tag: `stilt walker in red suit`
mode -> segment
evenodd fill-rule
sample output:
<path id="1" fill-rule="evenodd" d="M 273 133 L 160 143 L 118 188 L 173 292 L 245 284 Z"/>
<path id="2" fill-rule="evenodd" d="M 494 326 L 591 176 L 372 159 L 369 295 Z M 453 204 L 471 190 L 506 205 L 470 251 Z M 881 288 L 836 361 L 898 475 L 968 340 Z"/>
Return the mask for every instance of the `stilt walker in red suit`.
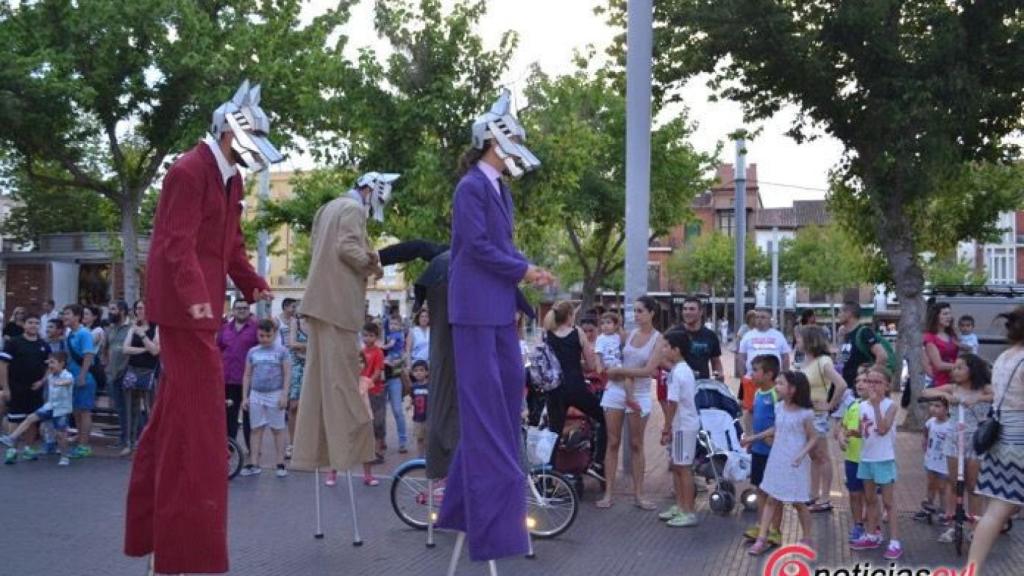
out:
<path id="1" fill-rule="evenodd" d="M 245 81 L 232 99 L 214 111 L 211 134 L 174 163 L 164 178 L 156 214 L 147 265 L 146 305 L 150 320 L 160 326 L 162 372 L 154 412 L 141 439 L 134 459 L 127 501 L 125 551 L 128 556 L 151 556 L 150 571 L 159 574 L 227 572 L 227 493 L 224 385 L 221 361 L 214 335 L 220 324 L 228 275 L 251 301 L 272 298 L 268 286 L 249 263 L 240 227 L 243 187 L 237 164 L 257 172 L 284 158 L 266 138 L 270 122 L 259 106 L 260 88 Z"/>

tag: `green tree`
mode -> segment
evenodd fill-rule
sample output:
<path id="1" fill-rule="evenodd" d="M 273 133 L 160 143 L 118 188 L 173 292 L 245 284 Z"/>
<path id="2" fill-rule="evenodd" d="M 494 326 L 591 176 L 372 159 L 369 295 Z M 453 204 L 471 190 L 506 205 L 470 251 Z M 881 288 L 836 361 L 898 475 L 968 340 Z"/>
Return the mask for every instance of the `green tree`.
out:
<path id="1" fill-rule="evenodd" d="M 835 297 L 845 289 L 857 287 L 867 280 L 867 264 L 862 247 L 842 227 L 835 225 L 819 226 L 813 225 L 799 229 L 794 238 L 780 241 L 780 281 L 792 282 L 806 288 L 813 293 L 823 293 L 827 295 L 832 317 L 832 333 L 836 335 Z"/>
<path id="2" fill-rule="evenodd" d="M 35 182 L 61 188 L 86 190 L 105 198 L 118 207 L 123 248 L 126 298 L 135 299 L 138 291 L 137 223 L 144 197 L 165 166 L 167 156 L 193 145 L 208 125 L 212 110 L 231 95 L 244 77 L 263 83 L 264 106 L 272 116 L 275 142 L 287 147 L 295 135 L 314 139 L 327 109 L 322 94 L 341 92 L 357 77 L 341 55 L 346 37 L 338 33 L 347 18 L 350 1 L 344 1 L 306 25 L 300 24 L 300 0 L 255 3 L 236 0 L 213 2 L 173 2 L 165 0 L 85 0 L 75 3 L 59 0 L 0 2 L 0 136 L 20 170 Z M 334 118 L 332 129 L 342 128 Z"/>
<path id="3" fill-rule="evenodd" d="M 672 89 L 696 73 L 709 73 L 715 94 L 740 102 L 749 121 L 771 117 L 786 104 L 799 109 L 790 134 L 799 141 L 827 132 L 845 146 L 845 156 L 833 172 L 843 207 L 852 206 L 849 219 L 858 223 L 885 257 L 901 303 L 901 335 L 911 366 L 913 398 L 919 393 L 923 276 L 919 253 L 923 250 L 916 232 L 936 201 L 962 202 L 967 194 L 948 189 L 972 162 L 1004 163 L 1017 157 L 1019 150 L 1005 139 L 1019 127 L 1024 105 L 1024 16 L 1017 1 L 874 0 L 858 2 L 807 0 L 772 2 L 762 0 L 669 0 L 655 4 L 656 50 L 655 76 L 661 88 Z M 613 1 L 614 16 L 621 17 L 624 2 Z M 974 220 L 970 227 L 984 229 L 992 220 Z"/>
<path id="4" fill-rule="evenodd" d="M 40 235 L 77 232 L 107 232 L 116 229 L 118 221 L 117 206 L 107 198 L 99 197 L 92 191 L 51 185 L 36 181 L 21 174 L 15 174 L 10 179 L 11 198 L 15 203 L 9 218 L 4 224 L 4 235 L 8 235 L 15 241 L 21 243 L 38 242 Z"/>
<path id="5" fill-rule="evenodd" d="M 668 262 L 668 276 L 689 290 L 708 289 L 712 298 L 717 294 L 729 294 L 735 285 L 735 265 L 736 239 L 716 231 L 700 236 L 694 241 L 672 255 Z M 745 254 L 745 278 L 747 282 L 746 290 L 751 290 L 759 281 L 770 279 L 771 267 L 769 257 L 748 237 Z M 712 321 L 717 321 L 716 311 L 714 307 Z M 735 327 L 740 325 L 733 318 Z"/>
<path id="6" fill-rule="evenodd" d="M 577 55 L 577 69 L 569 75 L 550 77 L 535 67 L 525 91 L 530 105 L 522 116 L 530 137 L 529 144 L 546 165 L 522 184 L 530 222 L 535 226 L 561 229 L 559 235 L 567 241 L 568 265 L 578 276 L 564 279 L 582 282 L 582 308 L 589 308 L 598 289 L 617 277 L 624 265 L 623 246 L 625 235 L 623 216 L 625 209 L 625 98 L 606 71 L 589 72 L 587 63 L 593 55 Z M 689 207 L 694 196 L 707 188 L 711 181 L 705 177 L 714 167 L 714 155 L 698 153 L 688 142 L 693 129 L 685 114 L 681 114 L 652 131 L 651 194 L 650 225 L 652 238 L 662 235 L 692 215 Z"/>
<path id="7" fill-rule="evenodd" d="M 439 0 L 376 1 L 374 27 L 387 46 L 378 50 L 363 48 L 357 60 L 359 82 L 325 102 L 330 111 L 310 150 L 317 159 L 327 164 L 344 168 L 312 171 L 295 180 L 294 198 L 269 202 L 258 221 L 269 228 L 284 224 L 292 226 L 299 236 L 307 234 L 315 212 L 324 203 L 349 189 L 360 171 L 400 172 L 383 226 L 370 222 L 370 235 L 379 235 L 383 230 L 397 238 L 421 238 L 444 242 L 449 238 L 452 193 L 458 181 L 459 158 L 469 146 L 471 120 L 490 107 L 499 92 L 499 80 L 517 40 L 512 32 L 503 33 L 496 50 L 486 51 L 475 27 L 486 10 L 484 1 L 458 1 L 446 12 Z M 520 217 L 517 232 L 521 245 L 538 248 L 544 246 L 529 219 Z M 296 260 L 292 273 L 302 277 L 308 269 L 308 253 Z M 520 213 L 527 206 L 519 193 L 513 195 Z"/>
<path id="8" fill-rule="evenodd" d="M 987 281 L 987 274 L 982 270 L 978 270 L 974 265 L 959 258 L 954 254 L 946 256 L 933 256 L 924 263 L 924 274 L 927 284 L 931 286 L 983 286 Z"/>

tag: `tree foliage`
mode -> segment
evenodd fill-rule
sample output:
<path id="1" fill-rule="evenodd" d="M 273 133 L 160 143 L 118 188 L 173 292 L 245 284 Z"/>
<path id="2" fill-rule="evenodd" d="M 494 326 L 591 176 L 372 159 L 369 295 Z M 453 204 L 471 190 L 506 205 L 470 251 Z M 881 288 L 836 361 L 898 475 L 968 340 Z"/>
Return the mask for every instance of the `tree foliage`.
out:
<path id="1" fill-rule="evenodd" d="M 1019 129 L 1024 105 L 1024 14 L 1016 1 L 867 0 L 858 2 L 807 0 L 668 0 L 656 3 L 655 76 L 661 88 L 673 89 L 696 73 L 708 73 L 715 94 L 741 103 L 748 121 L 769 118 L 788 104 L 799 110 L 789 133 L 800 142 L 823 132 L 837 138 L 845 147 L 844 157 L 834 172 L 834 180 L 841 186 L 844 204 L 857 206 L 849 219 L 861 223 L 884 255 L 900 298 L 902 346 L 908 346 L 915 397 L 919 389 L 923 275 L 919 258 L 921 239 L 915 235 L 916 224 L 935 202 L 961 202 L 962 193 L 945 194 L 944 186 L 962 176 L 965 165 L 974 162 L 1005 163 L 1018 157 L 1018 149 L 1005 138 Z M 615 0 L 612 11 L 621 18 L 623 3 Z"/>
<path id="2" fill-rule="evenodd" d="M 719 232 L 715 231 L 700 236 L 681 250 L 675 252 L 668 263 L 668 273 L 670 277 L 690 290 L 710 289 L 720 293 L 726 293 L 734 287 L 735 277 L 734 267 L 736 244 L 735 239 Z M 769 257 L 748 236 L 745 254 L 745 277 L 748 290 L 758 282 L 769 278 L 771 273 L 771 265 Z"/>
<path id="3" fill-rule="evenodd" d="M 75 3 L 59 0 L 33 2 L 2 2 L 0 9 L 0 89 L 0 143 L 10 147 L 19 169 L 34 181 L 52 186 L 90 191 L 116 204 L 120 214 L 124 248 L 126 297 L 133 299 L 138 286 L 135 240 L 141 200 L 164 168 L 167 156 L 192 146 L 208 126 L 211 111 L 230 96 L 244 77 L 264 84 L 263 105 L 271 116 L 274 141 L 287 148 L 295 135 L 315 139 L 327 108 L 323 94 L 342 92 L 355 79 L 350 65 L 340 56 L 346 39 L 338 29 L 347 20 L 349 0 L 304 25 L 299 22 L 300 0 L 192 2 L 157 0 L 85 0 Z"/>
<path id="4" fill-rule="evenodd" d="M 849 288 L 857 287 L 866 281 L 867 264 L 863 248 L 841 227 L 834 225 L 821 226 L 813 225 L 799 229 L 794 238 L 781 240 L 780 245 L 780 279 L 784 282 L 794 282 L 815 293 L 822 293 L 833 296 Z"/>
<path id="5" fill-rule="evenodd" d="M 529 79 L 526 93 L 530 106 L 522 115 L 530 136 L 530 146 L 545 163 L 542 169 L 524 181 L 522 186 L 533 225 L 558 229 L 567 254 L 559 269 L 573 274 L 568 280 L 581 280 L 584 308 L 588 307 L 598 289 L 611 280 L 618 280 L 625 261 L 622 249 L 625 238 L 625 98 L 616 88 L 613 76 L 607 70 L 589 71 L 587 62 L 594 55 L 577 55 L 576 70 L 570 74 L 551 78 L 536 67 Z M 694 128 L 684 113 L 653 130 L 651 147 L 650 228 L 653 237 L 665 234 L 674 226 L 688 220 L 692 199 L 710 185 L 706 176 L 714 167 L 715 155 L 698 153 L 688 142 Z"/>

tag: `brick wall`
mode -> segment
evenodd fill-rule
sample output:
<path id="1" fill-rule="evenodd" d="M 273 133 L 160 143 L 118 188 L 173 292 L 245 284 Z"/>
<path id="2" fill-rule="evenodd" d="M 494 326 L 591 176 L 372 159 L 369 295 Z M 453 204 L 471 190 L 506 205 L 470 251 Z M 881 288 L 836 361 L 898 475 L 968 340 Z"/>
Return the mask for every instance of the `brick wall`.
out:
<path id="1" fill-rule="evenodd" d="M 49 266 L 45 264 L 28 264 L 8 263 L 7 267 L 6 294 L 6 303 L 5 318 L 9 318 L 13 309 L 20 306 L 31 312 L 40 312 L 42 303 L 51 293 Z"/>

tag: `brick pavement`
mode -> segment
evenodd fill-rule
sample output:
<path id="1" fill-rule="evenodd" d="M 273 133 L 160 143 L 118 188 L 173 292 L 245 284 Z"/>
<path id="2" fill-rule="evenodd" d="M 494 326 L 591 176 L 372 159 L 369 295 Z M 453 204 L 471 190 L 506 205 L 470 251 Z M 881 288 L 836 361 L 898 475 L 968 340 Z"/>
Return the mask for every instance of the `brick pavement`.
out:
<path id="1" fill-rule="evenodd" d="M 293 473 L 283 480 L 266 473 L 256 478 L 236 478 L 230 488 L 230 540 L 232 575 L 358 575 L 367 574 L 444 575 L 454 537 L 439 533 L 437 548 L 424 548 L 425 533 L 409 529 L 394 516 L 389 504 L 387 483 L 375 488 L 356 486 L 365 546 L 353 548 L 344 483 L 323 491 L 325 540 L 313 540 L 312 474 Z M 99 457 L 58 469 L 54 459 L 0 467 L 0 509 L 4 520 L 0 535 L 0 576 L 55 574 L 63 576 L 142 576 L 146 561 L 122 557 L 123 508 L 130 462 L 114 457 L 112 449 L 99 448 Z M 608 512 L 595 509 L 596 493 L 589 484 L 583 507 L 574 526 L 558 539 L 535 542 L 537 559 L 516 558 L 500 562 L 500 573 L 521 576 L 556 574 L 567 576 L 654 574 L 760 574 L 764 559 L 747 557 L 741 531 L 754 520 L 753 514 L 737 511 L 726 518 L 709 512 L 704 493 L 698 497 L 699 529 L 668 529 L 651 514 L 631 506 L 626 486 L 620 486 L 618 503 Z M 901 566 L 957 565 L 952 545 L 934 542 L 941 529 L 913 522 L 910 518 L 922 496 L 924 481 L 918 435 L 900 432 L 897 448 L 901 463 L 897 499 L 906 552 Z M 820 566 L 852 567 L 857 561 L 888 568 L 880 552 L 851 552 L 844 543 L 850 520 L 841 491 L 842 467 L 837 458 L 833 493 L 836 512 L 813 516 Z M 666 452 L 656 444 L 662 417 L 657 409 L 647 430 L 647 491 L 662 505 L 668 505 L 669 482 Z M 987 568 L 986 575 L 1018 575 L 1024 562 L 1024 525 L 1023 521 L 1010 534 L 999 539 Z M 787 512 L 783 530 L 787 542 L 797 541 L 799 530 L 794 513 Z M 486 574 L 486 568 L 463 559 L 461 574 Z M 402 459 L 393 452 L 381 470 L 392 470 Z"/>

